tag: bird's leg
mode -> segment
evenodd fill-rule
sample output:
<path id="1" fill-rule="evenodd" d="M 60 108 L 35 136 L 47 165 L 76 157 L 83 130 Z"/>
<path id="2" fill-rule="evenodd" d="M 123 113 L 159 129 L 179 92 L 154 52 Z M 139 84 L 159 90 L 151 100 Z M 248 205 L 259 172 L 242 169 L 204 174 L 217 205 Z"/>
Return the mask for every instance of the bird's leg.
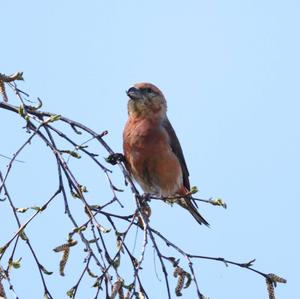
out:
<path id="1" fill-rule="evenodd" d="M 106 158 L 105 157 L 106 162 L 111 163 L 109 164 L 115 165 L 119 162 L 125 162 L 125 158 L 123 154 L 121 153 L 114 153 L 110 155 Z"/>
<path id="2" fill-rule="evenodd" d="M 140 197 L 140 202 L 142 203 L 146 203 L 151 201 L 152 194 L 150 193 L 143 193 Z"/>

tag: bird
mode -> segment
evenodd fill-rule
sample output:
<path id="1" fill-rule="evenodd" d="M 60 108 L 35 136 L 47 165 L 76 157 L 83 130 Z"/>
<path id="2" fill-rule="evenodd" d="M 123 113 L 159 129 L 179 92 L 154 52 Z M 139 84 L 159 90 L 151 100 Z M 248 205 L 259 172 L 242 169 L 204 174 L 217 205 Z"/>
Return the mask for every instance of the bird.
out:
<path id="1" fill-rule="evenodd" d="M 191 213 L 197 222 L 209 226 L 208 222 L 202 217 L 190 195 L 190 190 L 189 173 L 180 143 L 174 130 L 167 116 L 167 102 L 161 90 L 152 83 L 142 82 L 134 85 L 126 91 L 128 98 L 128 119 L 125 125 L 123 133 L 123 149 L 126 168 L 131 176 L 141 187 L 145 194 L 155 195 L 164 198 L 177 198 L 172 201 L 177 203 Z"/>

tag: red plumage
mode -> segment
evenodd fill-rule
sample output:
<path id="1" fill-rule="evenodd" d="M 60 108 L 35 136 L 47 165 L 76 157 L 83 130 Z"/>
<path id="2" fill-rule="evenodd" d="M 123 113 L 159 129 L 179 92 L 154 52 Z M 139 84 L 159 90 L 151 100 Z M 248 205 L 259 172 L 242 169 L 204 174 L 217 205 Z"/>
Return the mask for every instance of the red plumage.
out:
<path id="1" fill-rule="evenodd" d="M 140 185 L 145 193 L 166 197 L 176 196 L 180 195 L 184 196 L 188 193 L 190 188 L 188 171 L 181 147 L 175 132 L 168 119 L 166 114 L 167 106 L 166 101 L 161 91 L 156 87 L 149 83 L 139 83 L 130 88 L 127 93 L 129 97 L 128 108 L 129 117 L 124 129 L 123 136 L 123 144 L 126 166 L 129 172 Z M 207 221 L 201 216 L 191 199 L 187 197 L 175 199 L 177 203 L 189 211 L 197 221 L 198 223 L 208 225 Z"/>

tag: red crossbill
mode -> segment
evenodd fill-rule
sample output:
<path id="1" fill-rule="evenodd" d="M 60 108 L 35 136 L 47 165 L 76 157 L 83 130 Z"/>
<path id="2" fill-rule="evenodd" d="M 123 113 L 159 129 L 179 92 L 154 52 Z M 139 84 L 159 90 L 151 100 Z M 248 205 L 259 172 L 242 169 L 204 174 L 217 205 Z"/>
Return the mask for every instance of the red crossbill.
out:
<path id="1" fill-rule="evenodd" d="M 125 126 L 123 134 L 123 146 L 126 165 L 129 172 L 142 188 L 145 193 L 162 197 L 178 197 L 174 201 L 189 211 L 198 223 L 208 225 L 208 223 L 200 214 L 191 198 L 187 195 L 190 189 L 189 174 L 181 146 L 174 130 L 167 117 L 167 104 L 163 94 L 155 85 L 148 83 L 137 83 L 126 92 L 129 98 L 128 105 L 128 120 Z"/>

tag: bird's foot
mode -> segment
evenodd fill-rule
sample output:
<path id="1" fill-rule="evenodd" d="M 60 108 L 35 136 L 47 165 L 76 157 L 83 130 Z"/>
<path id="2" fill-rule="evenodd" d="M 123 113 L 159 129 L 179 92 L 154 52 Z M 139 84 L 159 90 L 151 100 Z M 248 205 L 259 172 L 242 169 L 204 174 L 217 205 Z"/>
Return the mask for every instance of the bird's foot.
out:
<path id="1" fill-rule="evenodd" d="M 111 164 L 114 165 L 115 165 L 120 162 L 125 162 L 125 158 L 123 154 L 121 153 L 114 153 L 110 155 L 106 158 L 105 157 L 106 162 Z"/>
<path id="2" fill-rule="evenodd" d="M 150 220 L 151 213 L 151 209 L 148 203 L 150 201 L 151 195 L 150 193 L 144 193 L 143 195 L 139 196 L 140 210 L 139 210 L 141 214 L 138 214 L 137 217 L 139 226 L 144 230 L 147 225 L 146 223 L 145 225 L 145 220 L 147 224 Z"/>
<path id="3" fill-rule="evenodd" d="M 140 196 L 140 200 L 142 203 L 146 203 L 151 201 L 152 194 L 150 193 L 145 193 Z"/>

